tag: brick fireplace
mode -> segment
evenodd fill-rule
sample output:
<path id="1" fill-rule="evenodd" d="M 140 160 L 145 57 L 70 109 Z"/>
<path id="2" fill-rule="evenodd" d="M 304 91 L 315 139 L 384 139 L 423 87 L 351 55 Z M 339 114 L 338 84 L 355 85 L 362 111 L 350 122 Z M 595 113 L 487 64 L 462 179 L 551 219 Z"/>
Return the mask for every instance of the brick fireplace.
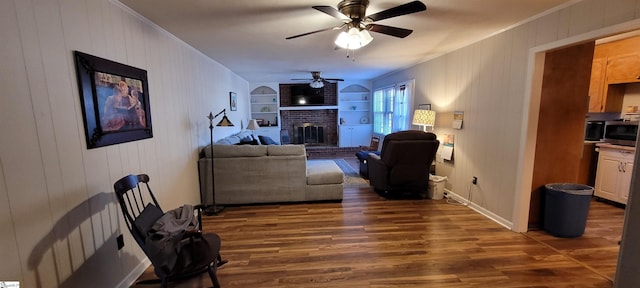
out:
<path id="1" fill-rule="evenodd" d="M 289 133 L 289 137 L 293 143 L 298 144 L 333 146 L 337 146 L 338 141 L 337 130 L 337 121 L 338 117 L 337 102 L 337 84 L 325 82 L 325 87 L 324 96 L 325 102 L 324 106 L 291 106 L 290 84 L 280 84 L 280 108 L 281 129 L 286 129 Z M 310 127 L 322 127 L 322 137 L 323 142 L 318 142 L 316 129 L 315 138 L 309 139 L 308 143 L 300 143 L 300 137 L 299 128 Z M 287 107 L 295 107 L 295 110 L 286 110 Z"/>

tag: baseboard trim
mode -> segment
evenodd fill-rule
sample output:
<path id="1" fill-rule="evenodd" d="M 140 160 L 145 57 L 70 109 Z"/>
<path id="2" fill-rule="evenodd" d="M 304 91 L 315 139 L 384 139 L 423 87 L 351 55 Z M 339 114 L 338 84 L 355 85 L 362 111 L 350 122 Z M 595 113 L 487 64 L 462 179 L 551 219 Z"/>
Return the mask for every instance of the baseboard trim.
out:
<path id="1" fill-rule="evenodd" d="M 135 268 L 131 270 L 131 271 L 117 286 L 117 287 L 124 288 L 128 288 L 132 286 L 136 281 L 151 264 L 150 260 L 149 259 L 145 257 Z"/>
<path id="2" fill-rule="evenodd" d="M 495 222 L 508 229 L 513 231 L 513 223 L 488 210 L 485 208 L 480 206 L 473 202 L 469 203 L 467 199 L 457 194 L 452 191 L 445 188 L 445 191 L 448 197 L 454 200 L 463 204 L 473 210 Z"/>

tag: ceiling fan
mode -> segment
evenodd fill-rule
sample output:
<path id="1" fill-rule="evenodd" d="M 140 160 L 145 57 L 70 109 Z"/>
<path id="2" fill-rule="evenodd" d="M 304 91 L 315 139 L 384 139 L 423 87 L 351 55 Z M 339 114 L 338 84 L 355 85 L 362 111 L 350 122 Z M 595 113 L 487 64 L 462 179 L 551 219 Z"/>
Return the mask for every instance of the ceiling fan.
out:
<path id="1" fill-rule="evenodd" d="M 288 37 L 287 40 L 331 30 L 343 30 L 334 43 L 340 47 L 351 50 L 358 49 L 370 43 L 373 39 L 368 31 L 380 33 L 400 38 L 404 38 L 411 34 L 413 30 L 377 24 L 373 22 L 390 18 L 414 13 L 426 10 L 426 5 L 419 1 L 414 1 L 381 11 L 371 15 L 366 16 L 366 9 L 369 4 L 369 0 L 343 0 L 337 4 L 337 9 L 330 6 L 312 6 L 312 8 L 345 22 L 338 26 L 322 29 Z"/>
<path id="2" fill-rule="evenodd" d="M 319 71 L 311 71 L 312 79 L 299 79 L 301 78 L 295 79 L 290 79 L 293 80 L 300 81 L 302 80 L 307 81 L 311 81 L 310 83 L 310 87 L 315 88 L 320 88 L 324 87 L 324 81 L 344 81 L 344 79 L 336 78 L 322 78 Z"/>

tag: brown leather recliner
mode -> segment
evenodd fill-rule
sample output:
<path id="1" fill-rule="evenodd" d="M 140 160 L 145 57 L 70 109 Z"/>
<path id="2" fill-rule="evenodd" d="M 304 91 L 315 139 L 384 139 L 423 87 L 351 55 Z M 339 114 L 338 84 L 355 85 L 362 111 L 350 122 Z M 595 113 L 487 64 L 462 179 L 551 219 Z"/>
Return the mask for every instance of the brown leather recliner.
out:
<path id="1" fill-rule="evenodd" d="M 380 155 L 369 154 L 368 169 L 370 183 L 378 193 L 401 192 L 421 193 L 427 191 L 429 184 L 429 175 L 430 169 L 438 148 L 439 143 L 434 133 L 415 130 L 401 131 L 389 134 L 384 138 Z"/>

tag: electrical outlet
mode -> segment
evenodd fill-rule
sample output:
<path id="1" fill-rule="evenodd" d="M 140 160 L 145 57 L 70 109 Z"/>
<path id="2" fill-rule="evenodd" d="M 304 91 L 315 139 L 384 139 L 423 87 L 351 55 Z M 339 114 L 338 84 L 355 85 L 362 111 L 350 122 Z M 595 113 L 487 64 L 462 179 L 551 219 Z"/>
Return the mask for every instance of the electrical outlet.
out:
<path id="1" fill-rule="evenodd" d="M 124 241 L 123 236 L 121 233 L 117 238 L 117 244 L 118 250 L 121 250 L 124 246 Z"/>
<path id="2" fill-rule="evenodd" d="M 476 185 L 477 184 L 477 180 L 478 180 L 476 176 L 473 176 L 472 179 L 472 184 Z"/>

